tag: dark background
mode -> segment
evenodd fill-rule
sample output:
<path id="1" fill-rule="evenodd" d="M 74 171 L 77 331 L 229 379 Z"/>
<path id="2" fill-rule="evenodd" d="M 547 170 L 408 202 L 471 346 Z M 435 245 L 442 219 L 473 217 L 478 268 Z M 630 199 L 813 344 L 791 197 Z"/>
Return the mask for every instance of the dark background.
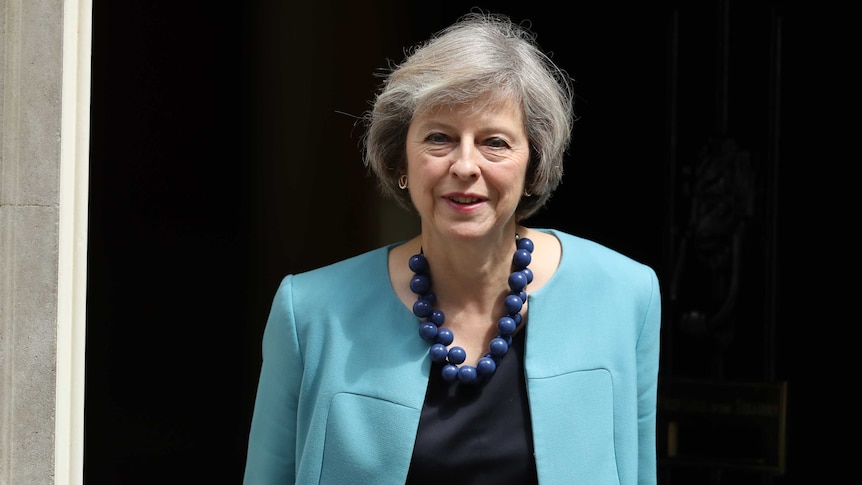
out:
<path id="1" fill-rule="evenodd" d="M 230 7 L 197 0 L 180 1 L 94 1 L 85 457 L 87 484 L 240 483 L 260 357 L 260 339 L 272 296 L 281 277 L 361 253 L 416 228 L 402 219 L 380 222 L 381 203 L 362 165 L 355 117 L 366 110 L 380 79 L 374 73 L 468 10 L 474 2 L 323 1 L 302 3 L 253 1 Z M 823 412 L 835 391 L 832 369 L 843 366 L 827 345 L 858 313 L 842 304 L 822 268 L 833 268 L 843 245 L 830 250 L 819 235 L 848 223 L 834 210 L 846 201 L 834 182 L 846 177 L 834 115 L 845 111 L 840 84 L 852 62 L 840 55 L 850 32 L 839 27 L 846 15 L 826 3 L 762 1 L 575 3 L 562 10 L 549 2 L 489 1 L 479 6 L 531 22 L 540 43 L 575 80 L 577 121 L 562 187 L 530 225 L 551 226 L 596 240 L 655 267 L 662 281 L 665 303 L 661 378 L 788 383 L 786 466 L 781 474 L 661 461 L 661 483 L 802 483 L 837 472 L 819 459 L 831 418 Z M 732 141 L 751 165 L 729 164 L 713 199 L 692 196 L 702 152 L 711 140 Z M 682 315 L 693 309 L 715 315 L 731 291 L 729 281 L 737 282 L 732 317 L 716 327 L 682 325 Z M 696 201 L 722 212 L 712 237 L 685 237 L 710 215 L 696 210 Z M 726 254 L 733 234 L 741 235 L 741 249 L 715 267 L 695 257 Z M 743 446 L 731 436 L 718 439 L 717 450 Z M 673 273 L 686 254 L 686 272 Z M 673 301 L 669 290 L 676 284 L 682 289 Z"/>

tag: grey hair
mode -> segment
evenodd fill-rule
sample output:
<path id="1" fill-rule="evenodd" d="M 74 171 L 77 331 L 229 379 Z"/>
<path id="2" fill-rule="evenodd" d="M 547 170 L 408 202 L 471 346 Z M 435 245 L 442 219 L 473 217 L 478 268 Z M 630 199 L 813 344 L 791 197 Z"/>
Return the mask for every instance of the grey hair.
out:
<path id="1" fill-rule="evenodd" d="M 563 173 L 563 158 L 569 145 L 573 121 L 573 91 L 570 78 L 538 46 L 535 35 L 527 27 L 513 23 L 507 16 L 480 12 L 471 12 L 411 50 L 401 64 L 392 66 L 373 102 L 372 108 L 363 118 L 366 128 L 362 140 L 364 163 L 375 174 L 382 194 L 392 198 L 409 211 L 415 211 L 407 191 L 399 189 L 398 178 L 406 172 L 406 137 L 409 126 L 415 116 L 441 106 L 472 105 L 472 109 L 481 109 L 512 99 L 522 107 L 530 148 L 530 157 L 524 190 L 532 194 L 522 197 L 517 210 L 518 220 L 531 216 L 543 206 L 560 183 Z"/>

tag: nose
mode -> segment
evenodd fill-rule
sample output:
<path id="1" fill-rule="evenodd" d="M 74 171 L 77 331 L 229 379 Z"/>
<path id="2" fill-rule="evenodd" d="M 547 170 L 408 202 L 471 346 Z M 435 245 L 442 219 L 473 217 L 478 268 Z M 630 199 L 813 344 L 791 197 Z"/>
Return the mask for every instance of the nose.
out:
<path id="1" fill-rule="evenodd" d="M 459 148 L 453 152 L 454 158 L 450 167 L 450 173 L 460 178 L 467 179 L 478 177 L 480 172 L 479 163 L 481 155 L 478 149 L 470 142 L 462 142 Z"/>

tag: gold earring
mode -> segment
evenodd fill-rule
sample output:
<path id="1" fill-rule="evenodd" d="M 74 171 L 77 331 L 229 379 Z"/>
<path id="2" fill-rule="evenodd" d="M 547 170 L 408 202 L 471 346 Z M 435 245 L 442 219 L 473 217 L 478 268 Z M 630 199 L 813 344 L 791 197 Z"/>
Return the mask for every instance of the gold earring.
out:
<path id="1" fill-rule="evenodd" d="M 406 174 L 403 174 L 398 180 L 398 184 L 399 188 L 403 190 L 408 188 L 409 184 L 408 183 L 408 178 Z"/>

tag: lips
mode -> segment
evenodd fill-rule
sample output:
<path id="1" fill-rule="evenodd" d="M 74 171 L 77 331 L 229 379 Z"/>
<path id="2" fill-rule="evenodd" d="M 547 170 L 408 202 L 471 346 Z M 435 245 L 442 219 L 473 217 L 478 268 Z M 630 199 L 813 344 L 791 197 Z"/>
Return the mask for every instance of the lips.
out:
<path id="1" fill-rule="evenodd" d="M 484 199 L 478 197 L 468 196 L 450 196 L 446 198 L 454 203 L 461 204 L 473 204 L 478 203 L 483 201 Z"/>

